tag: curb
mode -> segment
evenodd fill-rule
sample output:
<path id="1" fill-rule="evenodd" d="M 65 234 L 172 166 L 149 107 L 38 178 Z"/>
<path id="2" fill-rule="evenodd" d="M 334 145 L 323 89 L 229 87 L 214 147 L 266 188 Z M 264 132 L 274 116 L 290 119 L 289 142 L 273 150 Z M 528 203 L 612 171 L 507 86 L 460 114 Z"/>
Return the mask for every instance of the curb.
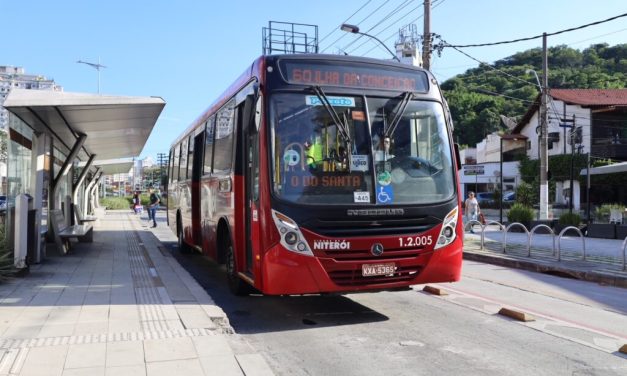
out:
<path id="1" fill-rule="evenodd" d="M 620 275 L 592 270 L 586 270 L 570 268 L 564 265 L 556 265 L 538 260 L 520 259 L 509 256 L 491 255 L 464 251 L 463 258 L 467 260 L 483 262 L 496 265 L 517 268 L 542 273 L 558 273 L 568 275 L 576 279 L 588 281 L 616 287 L 623 288 L 627 288 L 627 275 Z"/>

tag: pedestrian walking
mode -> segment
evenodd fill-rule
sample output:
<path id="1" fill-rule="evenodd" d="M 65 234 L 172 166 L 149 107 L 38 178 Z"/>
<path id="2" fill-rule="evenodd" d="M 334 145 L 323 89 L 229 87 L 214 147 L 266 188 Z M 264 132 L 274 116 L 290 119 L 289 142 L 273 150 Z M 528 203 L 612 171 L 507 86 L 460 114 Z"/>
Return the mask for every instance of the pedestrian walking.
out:
<path id="1" fill-rule="evenodd" d="M 467 221 L 473 220 L 476 221 L 478 220 L 480 214 L 480 210 L 478 202 L 473 191 L 468 192 L 468 197 L 465 202 L 465 213 Z M 471 224 L 470 232 L 474 234 L 474 231 Z"/>
<path id="2" fill-rule="evenodd" d="M 152 228 L 157 227 L 156 216 L 156 211 L 159 206 L 161 200 L 160 195 L 156 192 L 155 192 L 153 188 L 149 188 L 148 192 L 150 194 L 148 210 L 149 216 L 149 220 L 152 219 L 153 223 L 153 224 Z"/>

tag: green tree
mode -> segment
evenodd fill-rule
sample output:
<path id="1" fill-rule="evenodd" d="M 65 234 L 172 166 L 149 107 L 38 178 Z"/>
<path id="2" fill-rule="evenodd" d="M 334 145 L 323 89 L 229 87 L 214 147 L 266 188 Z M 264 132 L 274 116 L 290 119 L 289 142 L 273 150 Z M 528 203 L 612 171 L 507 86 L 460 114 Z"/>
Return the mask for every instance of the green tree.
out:
<path id="1" fill-rule="evenodd" d="M 7 164 L 8 152 L 8 139 L 7 134 L 4 130 L 0 130 L 0 162 Z"/>
<path id="2" fill-rule="evenodd" d="M 530 68 L 540 72 L 542 64 L 542 51 L 539 47 L 517 53 L 497 61 L 492 65 L 482 64 L 444 82 L 441 86 L 448 101 L 455 125 L 454 137 L 459 144 L 474 145 L 490 133 L 505 129 L 500 120 L 500 115 L 521 119 L 533 101 L 537 99 L 539 93 L 535 77 L 531 74 L 526 73 Z M 549 87 L 554 88 L 623 88 L 627 86 L 627 44 L 612 46 L 600 42 L 581 51 L 565 46 L 557 46 L 549 48 Z"/>

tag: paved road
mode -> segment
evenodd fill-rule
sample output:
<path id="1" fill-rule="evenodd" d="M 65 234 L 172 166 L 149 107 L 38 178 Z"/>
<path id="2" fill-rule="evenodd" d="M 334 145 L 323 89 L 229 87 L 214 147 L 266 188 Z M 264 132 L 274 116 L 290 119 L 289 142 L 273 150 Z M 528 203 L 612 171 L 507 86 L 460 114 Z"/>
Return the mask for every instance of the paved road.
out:
<path id="1" fill-rule="evenodd" d="M 364 375 L 449 375 L 454 374 L 475 375 L 622 375 L 627 374 L 627 357 L 617 352 L 618 344 L 627 342 L 625 314 L 627 297 L 624 289 L 617 289 L 473 262 L 465 262 L 463 282 L 452 284 L 441 284 L 452 293 L 444 298 L 423 293 L 420 285 L 409 291 L 359 294 L 340 296 L 271 297 L 255 296 L 241 298 L 233 297 L 226 288 L 224 270 L 199 255 L 177 255 L 174 245 L 170 243 L 170 248 L 178 260 L 199 282 L 227 314 L 233 328 L 263 355 L 278 375 Z M 534 313 L 537 321 L 522 324 L 495 314 L 499 307 L 513 303 Z"/>

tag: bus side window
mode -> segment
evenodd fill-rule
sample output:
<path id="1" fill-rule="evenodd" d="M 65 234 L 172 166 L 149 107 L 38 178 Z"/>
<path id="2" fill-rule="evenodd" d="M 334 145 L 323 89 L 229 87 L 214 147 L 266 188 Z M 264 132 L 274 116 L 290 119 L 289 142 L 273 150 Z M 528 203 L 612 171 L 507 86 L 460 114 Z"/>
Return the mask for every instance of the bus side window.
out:
<path id="1" fill-rule="evenodd" d="M 190 135 L 188 143 L 188 155 L 187 176 L 190 180 L 192 177 L 193 160 L 194 146 L 194 136 Z"/>
<path id="2" fill-rule="evenodd" d="M 187 176 L 187 156 L 188 142 L 188 138 L 185 138 L 181 143 L 180 159 L 179 170 L 179 180 L 183 181 L 186 180 Z"/>
<path id="3" fill-rule="evenodd" d="M 172 171 L 171 175 L 172 183 L 177 183 L 178 181 L 179 170 L 180 152 L 180 144 L 177 144 L 174 148 L 174 158 L 172 164 Z"/>
<path id="4" fill-rule="evenodd" d="M 217 114 L 216 122 L 213 167 L 214 171 L 224 173 L 229 173 L 232 167 L 233 155 L 233 134 L 234 128 L 235 100 L 231 98 Z"/>
<path id="5" fill-rule="evenodd" d="M 203 173 L 208 174 L 212 172 L 213 145 L 214 141 L 215 117 L 213 116 L 208 119 L 206 125 L 206 129 L 204 163 L 204 168 Z"/>

